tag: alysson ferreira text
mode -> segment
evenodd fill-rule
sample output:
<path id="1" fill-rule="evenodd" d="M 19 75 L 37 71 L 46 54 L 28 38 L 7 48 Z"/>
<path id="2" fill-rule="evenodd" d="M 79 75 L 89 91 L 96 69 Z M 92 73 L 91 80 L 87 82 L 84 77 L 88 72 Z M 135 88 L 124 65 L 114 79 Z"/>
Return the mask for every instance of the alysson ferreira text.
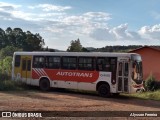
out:
<path id="1" fill-rule="evenodd" d="M 158 116 L 157 113 L 132 113 L 131 112 L 130 117 L 157 117 Z"/>

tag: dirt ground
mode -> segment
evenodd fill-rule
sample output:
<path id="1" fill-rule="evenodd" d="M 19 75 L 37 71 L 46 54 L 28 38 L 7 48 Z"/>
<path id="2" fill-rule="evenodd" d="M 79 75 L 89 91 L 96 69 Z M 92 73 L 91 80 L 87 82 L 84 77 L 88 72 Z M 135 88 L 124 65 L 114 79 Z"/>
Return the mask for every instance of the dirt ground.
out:
<path id="1" fill-rule="evenodd" d="M 111 98 L 103 98 L 99 96 L 96 94 L 88 93 L 78 92 L 67 90 L 60 90 L 54 89 L 48 92 L 43 92 L 39 90 L 16 91 L 12 91 L 4 92 L 0 91 L 0 111 L 160 111 L 160 102 L 158 101 L 147 100 L 143 100 L 132 98 L 122 96 Z"/>

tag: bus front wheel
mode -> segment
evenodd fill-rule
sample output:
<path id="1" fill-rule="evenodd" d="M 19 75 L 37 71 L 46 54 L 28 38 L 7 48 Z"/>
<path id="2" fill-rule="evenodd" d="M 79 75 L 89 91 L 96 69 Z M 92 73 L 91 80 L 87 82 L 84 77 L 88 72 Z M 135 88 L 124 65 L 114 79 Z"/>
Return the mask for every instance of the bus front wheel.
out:
<path id="1" fill-rule="evenodd" d="M 110 88 L 108 84 L 103 84 L 99 86 L 98 89 L 98 94 L 103 97 L 110 97 L 111 96 L 110 92 Z"/>
<path id="2" fill-rule="evenodd" d="M 50 88 L 50 83 L 48 79 L 46 78 L 42 78 L 40 81 L 39 85 L 41 90 L 46 91 L 48 91 Z"/>

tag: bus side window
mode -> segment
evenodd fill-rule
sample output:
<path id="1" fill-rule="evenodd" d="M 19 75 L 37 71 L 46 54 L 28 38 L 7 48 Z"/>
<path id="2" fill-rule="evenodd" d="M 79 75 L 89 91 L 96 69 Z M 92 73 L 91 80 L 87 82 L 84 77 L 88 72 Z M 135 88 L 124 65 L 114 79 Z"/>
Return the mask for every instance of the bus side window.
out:
<path id="1" fill-rule="evenodd" d="M 16 55 L 15 58 L 15 67 L 20 67 L 21 57 L 20 55 Z"/>
<path id="2" fill-rule="evenodd" d="M 103 71 L 104 69 L 104 60 L 106 59 L 102 58 L 97 58 L 96 66 L 98 67 L 96 67 L 97 71 Z"/>
<path id="3" fill-rule="evenodd" d="M 78 69 L 81 70 L 92 70 L 90 71 L 94 70 L 95 66 L 94 63 L 95 65 L 95 58 L 91 57 L 79 57 L 78 64 Z"/>
<path id="4" fill-rule="evenodd" d="M 75 70 L 77 67 L 77 57 L 62 57 L 62 68 L 65 69 Z"/>
<path id="5" fill-rule="evenodd" d="M 33 63 L 33 67 L 36 68 L 43 68 L 44 66 L 45 61 L 44 56 L 34 56 Z"/>
<path id="6" fill-rule="evenodd" d="M 116 58 L 110 58 L 110 71 L 112 72 L 116 72 L 116 62 L 117 64 Z"/>
<path id="7" fill-rule="evenodd" d="M 110 71 L 110 66 L 109 59 L 105 57 L 100 57 L 98 58 L 97 59 L 97 71 Z"/>
<path id="8" fill-rule="evenodd" d="M 60 67 L 61 62 L 61 58 L 57 56 L 47 56 L 45 62 L 45 67 L 49 69 L 59 69 Z"/>

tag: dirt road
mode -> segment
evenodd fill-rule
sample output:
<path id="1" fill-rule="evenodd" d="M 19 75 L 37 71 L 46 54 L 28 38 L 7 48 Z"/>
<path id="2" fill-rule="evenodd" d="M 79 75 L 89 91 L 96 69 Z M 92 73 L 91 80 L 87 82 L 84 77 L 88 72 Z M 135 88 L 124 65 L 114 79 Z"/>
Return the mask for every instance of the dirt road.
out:
<path id="1" fill-rule="evenodd" d="M 43 92 L 36 90 L 28 91 L 30 90 L 26 91 L 14 91 L 4 92 L 0 91 L 0 111 L 160 111 L 160 103 L 159 101 L 145 100 L 136 99 L 122 96 L 113 98 L 103 98 L 95 94 L 78 92 L 65 90 L 52 90 L 48 92 Z"/>

